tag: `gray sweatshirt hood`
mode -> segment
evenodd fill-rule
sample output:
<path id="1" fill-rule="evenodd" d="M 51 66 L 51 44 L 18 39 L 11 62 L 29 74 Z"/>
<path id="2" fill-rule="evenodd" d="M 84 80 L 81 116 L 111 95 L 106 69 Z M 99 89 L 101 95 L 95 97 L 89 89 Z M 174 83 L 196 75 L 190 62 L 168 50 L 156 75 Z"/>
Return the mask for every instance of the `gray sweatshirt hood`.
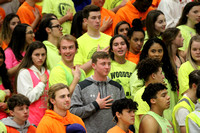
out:
<path id="1" fill-rule="evenodd" d="M 200 111 L 200 101 L 198 100 L 197 99 L 197 104 L 195 105 L 195 109 L 196 111 Z"/>
<path id="2" fill-rule="evenodd" d="M 1 120 L 6 126 L 8 126 L 12 127 L 16 129 L 21 133 L 26 133 L 28 130 L 29 125 L 30 127 L 30 122 L 28 120 L 24 123 L 26 124 L 22 126 L 18 125 L 14 120 L 13 122 L 13 117 L 8 117 Z"/>

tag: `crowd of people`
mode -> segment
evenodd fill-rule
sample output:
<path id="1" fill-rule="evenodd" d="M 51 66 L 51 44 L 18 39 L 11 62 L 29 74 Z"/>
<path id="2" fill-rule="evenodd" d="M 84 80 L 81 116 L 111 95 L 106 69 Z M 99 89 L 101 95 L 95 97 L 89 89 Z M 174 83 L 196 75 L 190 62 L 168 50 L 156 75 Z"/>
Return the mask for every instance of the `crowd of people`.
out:
<path id="1" fill-rule="evenodd" d="M 86 0 L 82 1 L 78 0 L 2 0 L 0 3 L 0 132 L 7 133 L 107 133 L 200 133 L 200 88 L 200 1 L 196 0 Z"/>

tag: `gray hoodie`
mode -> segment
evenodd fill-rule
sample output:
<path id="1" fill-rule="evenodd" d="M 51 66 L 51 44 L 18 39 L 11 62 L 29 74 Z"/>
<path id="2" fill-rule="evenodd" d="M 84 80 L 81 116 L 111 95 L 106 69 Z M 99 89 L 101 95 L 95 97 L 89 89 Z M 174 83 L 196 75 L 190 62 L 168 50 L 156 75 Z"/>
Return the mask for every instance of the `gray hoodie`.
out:
<path id="1" fill-rule="evenodd" d="M 9 117 L 5 118 L 1 120 L 3 124 L 4 123 L 7 127 L 8 126 L 12 127 L 16 129 L 21 133 L 27 133 L 28 129 L 30 125 L 30 124 L 28 120 L 24 123 L 26 124 L 22 126 L 18 125 L 14 120 L 13 122 L 13 117 Z"/>
<path id="2" fill-rule="evenodd" d="M 111 128 L 115 125 L 112 121 L 113 117 L 112 115 L 111 108 L 109 109 L 100 109 L 98 103 L 97 104 L 96 99 L 99 91 L 100 92 L 100 98 L 104 98 L 110 95 L 113 100 L 114 101 L 125 97 L 124 91 L 121 85 L 118 83 L 108 78 L 107 77 L 107 81 L 101 81 L 101 82 L 94 80 L 91 76 L 78 84 L 77 85 L 73 93 L 71 100 L 71 107 L 70 112 L 82 118 L 85 124 L 87 131 L 87 133 L 105 133 Z"/>

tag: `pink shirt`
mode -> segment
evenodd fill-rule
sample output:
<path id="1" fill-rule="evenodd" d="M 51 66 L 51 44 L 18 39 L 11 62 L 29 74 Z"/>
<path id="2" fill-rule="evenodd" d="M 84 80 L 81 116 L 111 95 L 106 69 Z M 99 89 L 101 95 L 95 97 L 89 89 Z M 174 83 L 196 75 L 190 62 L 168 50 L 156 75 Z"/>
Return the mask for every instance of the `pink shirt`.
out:
<path id="1" fill-rule="evenodd" d="M 48 87 L 48 83 L 47 81 L 46 85 L 43 95 L 41 96 L 40 97 L 38 100 L 32 103 L 31 104 L 29 107 L 29 117 L 28 119 L 31 124 L 35 124 L 37 126 L 44 115 L 47 108 L 48 96 L 47 91 L 48 93 L 49 85 Z M 34 70 L 28 69 L 29 72 L 31 76 L 33 84 L 33 88 L 34 87 L 40 82 L 41 82 L 36 76 L 33 71 Z M 45 73 L 47 76 L 47 78 L 49 78 L 49 74 L 46 69 Z"/>
<path id="2" fill-rule="evenodd" d="M 21 62 L 17 61 L 17 59 L 16 59 L 14 54 L 11 48 L 8 47 L 4 52 L 5 52 L 5 55 L 6 59 L 5 60 L 6 68 L 9 69 L 15 66 Z M 26 55 L 25 54 L 25 52 L 22 52 L 22 56 Z"/>

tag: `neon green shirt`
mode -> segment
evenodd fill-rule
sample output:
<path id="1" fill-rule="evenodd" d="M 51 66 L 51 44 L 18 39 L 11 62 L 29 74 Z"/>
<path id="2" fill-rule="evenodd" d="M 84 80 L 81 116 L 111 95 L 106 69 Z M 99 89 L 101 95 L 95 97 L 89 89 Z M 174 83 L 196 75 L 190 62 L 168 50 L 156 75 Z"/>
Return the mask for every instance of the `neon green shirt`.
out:
<path id="1" fill-rule="evenodd" d="M 63 61 L 60 61 L 51 71 L 49 79 L 49 87 L 53 85 L 54 84 L 58 83 L 62 83 L 68 86 L 70 86 L 71 82 L 72 84 L 73 78 L 72 70 L 63 63 Z M 83 81 L 84 80 L 86 76 L 84 71 L 81 68 L 81 76 L 79 81 Z"/>
<path id="2" fill-rule="evenodd" d="M 137 91 L 143 87 L 144 85 L 144 80 L 142 80 L 138 79 L 138 75 L 137 74 L 138 71 L 137 68 L 131 76 L 130 79 L 130 89 L 132 97 L 133 99 Z"/>
<path id="3" fill-rule="evenodd" d="M 96 52 L 98 45 L 100 45 L 100 49 L 102 49 L 108 46 L 109 46 L 110 40 L 111 38 L 112 37 L 100 32 L 100 37 L 96 39 L 97 38 L 93 38 L 91 37 L 86 33 L 82 35 L 82 36 L 77 39 L 79 46 L 78 51 L 75 56 L 74 60 L 74 64 L 76 65 L 79 64 L 77 65 L 82 65 L 88 62 L 91 58 L 94 52 Z M 87 73 L 86 77 L 88 77 L 92 75 L 93 73 L 94 75 L 94 70 L 92 70 L 88 73 Z"/>
<path id="4" fill-rule="evenodd" d="M 3 133 L 7 133 L 7 130 L 5 125 L 0 121 L 0 132 Z"/>
<path id="5" fill-rule="evenodd" d="M 131 74 L 134 72 L 136 65 L 136 64 L 131 62 L 127 60 L 124 64 L 120 64 L 115 61 L 112 61 L 111 64 L 111 69 L 109 75 L 108 75 L 110 79 L 111 79 L 119 83 L 123 86 L 126 98 L 131 98 L 130 86 L 130 82 L 129 84 Z"/>
<path id="6" fill-rule="evenodd" d="M 196 33 L 195 29 L 192 28 L 187 26 L 188 25 L 181 25 L 176 28 L 180 29 L 182 36 L 184 39 L 183 43 L 183 47 L 179 48 L 179 50 L 185 51 L 188 47 L 190 40 L 192 36 L 196 35 Z"/>
<path id="7" fill-rule="evenodd" d="M 59 55 L 59 51 L 56 46 L 51 43 L 48 41 L 43 41 L 43 42 L 47 49 L 47 56 L 46 63 L 49 70 L 51 71 L 51 69 L 55 66 L 56 66 L 57 63 L 61 60 L 61 56 Z"/>
<path id="8" fill-rule="evenodd" d="M 145 88 L 145 87 L 144 85 L 141 89 L 136 92 L 134 99 L 134 101 L 138 103 L 138 109 L 135 113 L 135 122 L 134 124 L 135 128 L 135 132 L 138 133 L 139 131 L 139 126 L 140 122 L 139 115 L 143 115 L 147 113 L 150 109 L 149 105 L 144 101 L 142 100 L 142 96 L 144 92 Z"/>
<path id="9" fill-rule="evenodd" d="M 74 15 L 76 13 L 73 1 L 71 0 L 43 0 L 43 4 L 42 13 L 52 13 L 56 15 L 58 19 L 59 19 L 65 15 L 66 15 L 67 11 L 70 10 L 73 14 Z M 72 21 L 67 21 L 62 24 L 63 30 L 63 34 L 70 34 Z"/>
<path id="10" fill-rule="evenodd" d="M 109 10 L 110 10 L 116 7 L 121 4 L 122 0 L 105 0 L 105 2 L 103 6 L 105 8 Z"/>
<path id="11" fill-rule="evenodd" d="M 179 72 L 178 70 L 178 74 L 179 90 L 179 99 L 180 99 L 185 91 L 189 89 L 189 77 L 188 77 L 189 75 L 194 69 L 189 61 L 188 61 L 184 63 L 180 66 Z M 200 71 L 200 66 L 198 68 Z"/>
<path id="12" fill-rule="evenodd" d="M 166 118 L 162 117 L 154 112 L 150 111 L 148 112 L 147 113 L 147 114 L 153 117 L 157 122 L 161 128 L 162 129 L 162 133 L 173 133 L 173 127 L 170 123 Z"/>

